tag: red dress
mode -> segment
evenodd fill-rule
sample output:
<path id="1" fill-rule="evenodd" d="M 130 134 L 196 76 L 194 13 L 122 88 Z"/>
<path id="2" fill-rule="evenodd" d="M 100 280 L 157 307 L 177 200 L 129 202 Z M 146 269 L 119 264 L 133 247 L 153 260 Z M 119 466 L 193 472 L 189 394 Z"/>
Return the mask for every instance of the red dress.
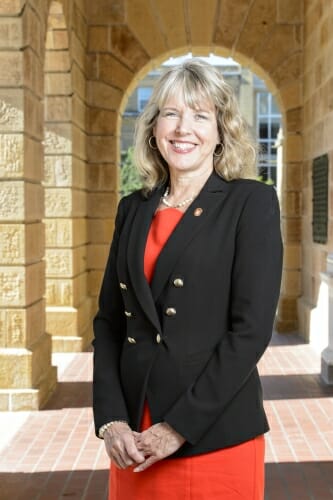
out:
<path id="1" fill-rule="evenodd" d="M 156 463 L 141 473 L 133 473 L 133 467 L 122 470 L 111 464 L 109 487 L 109 500 L 264 500 L 264 436 L 259 436 L 239 445 L 233 446 L 212 452 L 183 458 L 165 459 Z M 179 210 L 172 208 L 167 208 L 156 213 L 151 225 L 146 244 L 144 264 L 144 269 L 147 280 L 151 282 L 158 256 L 170 235 L 184 214 Z M 147 429 L 151 424 L 149 409 L 146 403 L 141 426 L 141 430 Z"/>

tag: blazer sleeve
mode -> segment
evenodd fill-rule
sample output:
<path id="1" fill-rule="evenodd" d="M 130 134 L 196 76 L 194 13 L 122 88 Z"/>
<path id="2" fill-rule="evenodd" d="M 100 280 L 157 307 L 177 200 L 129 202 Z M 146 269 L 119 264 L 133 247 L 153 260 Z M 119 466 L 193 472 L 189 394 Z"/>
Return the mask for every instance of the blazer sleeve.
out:
<path id="1" fill-rule="evenodd" d="M 128 414 L 122 391 L 119 374 L 119 358 L 125 330 L 124 308 L 116 272 L 116 261 L 120 231 L 125 217 L 124 200 L 121 200 L 117 211 L 114 234 L 99 296 L 99 309 L 93 323 L 94 332 L 93 379 L 93 408 L 96 436 L 98 433 L 98 429 L 104 424 L 113 420 L 123 420 L 128 421 Z"/>
<path id="2" fill-rule="evenodd" d="M 271 338 L 275 313 L 279 296 L 281 277 L 283 252 L 280 229 L 279 205 L 274 188 L 259 184 L 247 198 L 238 221 L 235 256 L 233 265 L 230 295 L 230 330 L 222 333 L 220 341 L 199 377 L 176 402 L 164 417 L 165 421 L 187 439 L 191 444 L 195 444 L 211 426 L 246 382 L 248 378 L 256 367 L 258 361 L 264 352 Z"/>

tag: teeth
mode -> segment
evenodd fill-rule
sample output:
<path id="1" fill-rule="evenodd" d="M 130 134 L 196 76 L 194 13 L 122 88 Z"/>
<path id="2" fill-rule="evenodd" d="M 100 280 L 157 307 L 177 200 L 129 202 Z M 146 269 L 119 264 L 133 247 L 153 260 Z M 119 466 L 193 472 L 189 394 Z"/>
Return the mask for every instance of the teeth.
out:
<path id="1" fill-rule="evenodd" d="M 178 149 L 185 150 L 190 149 L 194 147 L 194 144 L 190 143 L 182 143 L 172 142 L 173 146 Z"/>

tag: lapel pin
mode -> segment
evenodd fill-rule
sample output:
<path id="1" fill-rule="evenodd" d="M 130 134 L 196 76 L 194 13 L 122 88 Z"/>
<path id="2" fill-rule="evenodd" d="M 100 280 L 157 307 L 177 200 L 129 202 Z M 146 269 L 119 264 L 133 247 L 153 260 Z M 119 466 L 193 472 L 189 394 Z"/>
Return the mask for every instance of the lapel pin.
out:
<path id="1" fill-rule="evenodd" d="M 200 207 L 199 207 L 195 209 L 194 212 L 194 216 L 198 217 L 199 215 L 200 217 L 203 212 L 203 209 Z"/>

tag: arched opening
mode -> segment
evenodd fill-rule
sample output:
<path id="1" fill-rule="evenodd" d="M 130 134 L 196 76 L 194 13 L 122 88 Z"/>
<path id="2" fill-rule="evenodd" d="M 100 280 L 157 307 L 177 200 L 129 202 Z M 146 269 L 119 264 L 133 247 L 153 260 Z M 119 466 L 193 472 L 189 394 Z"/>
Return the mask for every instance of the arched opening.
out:
<path id="1" fill-rule="evenodd" d="M 284 267 L 280 298 L 275 325 L 277 330 L 281 332 L 295 331 L 297 327 L 297 302 L 301 292 L 301 242 L 300 223 L 301 219 L 300 196 L 300 187 L 297 183 L 296 179 L 301 167 L 300 140 L 300 121 L 294 118 L 299 115 L 299 108 L 286 112 L 295 98 L 294 89 L 290 89 L 288 82 L 280 89 L 265 70 L 252 60 L 235 51 L 234 57 L 238 62 L 258 76 L 265 84 L 268 92 L 270 93 L 279 109 L 281 116 L 282 130 L 276 143 L 278 160 L 280 164 L 279 173 L 277 177 L 277 188 L 281 205 L 281 219 L 285 250 Z M 169 57 L 180 55 L 180 50 L 168 52 L 149 62 L 137 73 L 128 86 L 120 105 L 120 111 L 118 118 L 117 130 L 121 130 L 122 115 L 130 96 L 143 77 Z M 224 56 L 229 54 L 222 48 L 216 48 L 214 54 Z M 117 147 L 117 158 L 121 157 L 121 145 L 120 140 L 118 136 Z M 199 56 L 206 53 L 199 49 L 192 49 L 194 55 Z"/>
<path id="2" fill-rule="evenodd" d="M 173 6 L 167 8 L 165 3 L 159 3 L 153 11 L 146 5 L 127 2 L 116 10 L 109 6 L 101 13 L 93 3 L 88 6 L 91 28 L 89 32 L 89 69 L 88 98 L 90 106 L 109 110 L 115 113 L 116 125 L 103 135 L 100 127 L 99 137 L 89 137 L 89 164 L 90 178 L 89 182 L 91 206 L 90 212 L 91 256 L 90 290 L 93 296 L 97 297 L 111 237 L 118 193 L 118 167 L 120 155 L 119 137 L 121 124 L 121 116 L 130 94 L 144 75 L 169 57 L 183 54 L 190 50 L 195 55 L 207 55 L 210 51 L 217 55 L 231 56 L 252 71 L 264 81 L 281 110 L 284 135 L 280 143 L 283 147 L 281 177 L 278 184 L 282 213 L 282 224 L 285 246 L 284 270 L 278 315 L 276 324 L 279 331 L 295 331 L 298 327 L 297 300 L 301 293 L 301 211 L 302 133 L 301 115 L 302 111 L 302 12 L 300 1 L 292 10 L 286 2 L 277 9 L 274 1 L 263 7 L 262 2 L 251 2 L 240 9 L 236 4 L 228 1 L 222 6 L 212 3 L 204 11 L 196 4 L 185 3 L 177 8 L 177 17 L 173 15 Z M 98 164 L 94 157 L 98 148 Z"/>

